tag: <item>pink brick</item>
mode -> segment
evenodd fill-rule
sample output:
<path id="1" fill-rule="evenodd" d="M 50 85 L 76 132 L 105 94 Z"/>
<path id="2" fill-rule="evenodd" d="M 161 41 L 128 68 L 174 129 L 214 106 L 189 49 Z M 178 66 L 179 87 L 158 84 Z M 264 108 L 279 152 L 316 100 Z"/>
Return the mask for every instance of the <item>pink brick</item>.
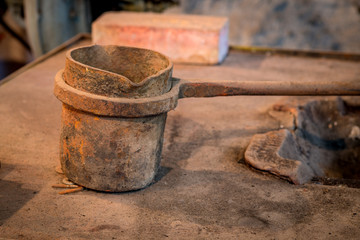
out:
<path id="1" fill-rule="evenodd" d="M 193 63 L 202 64 L 215 64 L 221 62 L 226 56 L 228 49 L 228 34 L 229 30 L 228 23 L 228 19 L 223 17 L 216 17 L 189 15 L 168 15 L 149 13 L 115 12 L 107 12 L 98 18 L 92 25 L 92 38 L 94 44 L 108 44 L 115 45 L 132 46 L 151 49 L 158 51 L 168 56 L 175 62 Z"/>

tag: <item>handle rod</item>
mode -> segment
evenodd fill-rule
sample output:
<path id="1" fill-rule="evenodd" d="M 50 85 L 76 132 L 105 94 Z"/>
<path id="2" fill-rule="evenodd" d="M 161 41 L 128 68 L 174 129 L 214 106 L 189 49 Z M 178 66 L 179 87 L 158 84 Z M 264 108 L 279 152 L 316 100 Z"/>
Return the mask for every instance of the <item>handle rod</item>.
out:
<path id="1" fill-rule="evenodd" d="M 360 95 L 360 81 L 344 82 L 330 82 L 320 81 L 316 82 L 292 81 L 240 81 L 218 82 L 209 82 L 201 80 L 180 79 L 180 87 L 179 98 L 196 97 L 209 97 L 224 96 L 247 95 L 267 95 L 290 96 L 302 96 L 325 95 Z"/>

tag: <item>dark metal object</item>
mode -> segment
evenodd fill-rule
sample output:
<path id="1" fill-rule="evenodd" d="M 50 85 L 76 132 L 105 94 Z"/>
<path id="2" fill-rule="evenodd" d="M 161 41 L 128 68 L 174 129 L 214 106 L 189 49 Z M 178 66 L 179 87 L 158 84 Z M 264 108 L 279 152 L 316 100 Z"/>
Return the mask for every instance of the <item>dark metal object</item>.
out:
<path id="1" fill-rule="evenodd" d="M 309 50 L 288 49 L 280 48 L 257 47 L 253 46 L 230 46 L 230 49 L 238 51 L 245 52 L 264 54 L 276 55 L 293 56 L 301 57 L 320 58 L 334 59 L 350 61 L 360 61 L 360 53 L 342 52 L 333 51 Z"/>
<path id="2" fill-rule="evenodd" d="M 193 80 L 194 81 L 185 80 L 181 80 L 179 98 L 190 97 L 208 97 L 223 96 L 246 95 L 268 95 L 291 96 L 333 95 L 360 95 L 360 82 L 326 82 L 322 81 L 316 82 L 290 81 L 285 82 L 283 81 L 237 81 L 221 83 L 216 83 Z"/>
<path id="3" fill-rule="evenodd" d="M 58 73 L 56 77 L 55 95 L 63 101 L 61 142 L 60 155 L 62 168 L 66 176 L 77 184 L 96 190 L 117 192 L 140 189 L 151 183 L 157 171 L 160 161 L 164 130 L 167 113 L 170 109 L 156 113 L 151 111 L 151 104 L 147 104 L 141 97 L 151 97 L 156 98 L 165 95 L 171 88 L 171 80 L 172 64 L 168 58 L 156 52 L 143 49 L 109 46 L 93 46 L 91 47 L 79 48 L 68 52 L 65 70 Z M 135 110 L 136 118 L 129 118 L 126 114 L 126 107 Z M 111 99 L 119 100 L 124 106 L 119 108 L 111 102 Z M 132 101 L 146 103 L 136 108 L 132 108 Z M 85 106 L 87 110 L 80 107 Z"/>
<path id="4" fill-rule="evenodd" d="M 260 81 L 256 82 L 238 81 L 218 83 L 195 80 L 184 80 L 172 78 L 172 63 L 168 58 L 156 52 L 144 49 L 110 46 L 92 46 L 74 49 L 67 54 L 66 68 L 58 73 L 55 78 L 55 94 L 63 103 L 61 146 L 61 160 L 62 168 L 66 176 L 74 182 L 80 185 L 97 190 L 114 192 L 134 190 L 145 187 L 151 183 L 157 171 L 160 161 L 163 136 L 167 112 L 175 108 L 179 98 L 192 97 L 207 97 L 241 95 L 360 95 L 360 83 L 330 82 L 292 82 Z"/>
<path id="5" fill-rule="evenodd" d="M 103 116 L 98 116 L 77 110 L 69 106 L 64 104 L 62 114 L 62 126 L 60 155 L 62 168 L 66 176 L 72 181 L 79 185 L 96 190 L 116 192 L 134 190 L 142 188 L 151 183 L 158 169 L 160 161 L 165 123 L 167 114 L 165 113 L 153 116 L 133 118 L 127 118 Z"/>
<path id="6" fill-rule="evenodd" d="M 66 64 L 63 76 L 66 83 L 71 86 L 79 90 L 103 96 L 110 97 L 140 98 L 157 96 L 165 93 L 169 91 L 171 87 L 171 77 L 173 65 L 169 59 L 160 53 L 151 50 L 128 47 L 112 46 L 103 46 L 96 45 L 89 47 L 85 47 L 74 49 L 66 54 Z"/>
<path id="7" fill-rule="evenodd" d="M 200 80 L 185 80 L 173 78 L 170 82 L 172 83 L 170 92 L 155 97 L 134 99 L 107 97 L 80 91 L 66 84 L 62 77 L 63 71 L 59 71 L 55 79 L 55 95 L 63 102 L 77 109 L 99 115 L 127 117 L 137 117 L 154 115 L 170 111 L 176 107 L 179 98 L 194 97 L 208 97 L 223 96 L 246 95 L 277 95 L 290 96 L 295 95 L 299 96 L 324 95 L 360 95 L 360 82 L 355 83 L 335 82 L 288 82 L 260 81 L 256 82 L 244 81 L 219 83 L 207 82 L 203 82 Z"/>

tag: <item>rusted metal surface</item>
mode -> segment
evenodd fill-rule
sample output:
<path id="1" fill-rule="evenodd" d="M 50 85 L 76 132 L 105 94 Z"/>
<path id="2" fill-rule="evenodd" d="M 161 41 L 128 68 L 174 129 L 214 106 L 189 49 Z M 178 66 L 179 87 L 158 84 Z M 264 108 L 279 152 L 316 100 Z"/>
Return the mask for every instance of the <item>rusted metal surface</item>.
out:
<path id="1" fill-rule="evenodd" d="M 57 73 L 55 80 L 55 85 L 54 92 L 57 98 L 63 102 L 63 103 L 73 107 L 73 108 L 97 115 L 107 116 L 130 117 L 138 117 L 154 115 L 165 113 L 173 109 L 177 106 L 178 95 L 180 86 L 178 81 L 171 81 L 172 87 L 170 91 L 159 96 L 133 99 L 127 98 L 119 98 L 102 96 L 76 89 L 65 83 L 63 76 L 63 69 Z"/>
<path id="2" fill-rule="evenodd" d="M 129 117 L 137 117 L 153 115 L 167 112 L 176 108 L 177 104 L 179 98 L 194 97 L 210 97 L 223 96 L 246 95 L 343 95 L 359 95 L 360 91 L 360 82 L 329 82 L 311 82 L 306 83 L 297 81 L 289 82 L 259 81 L 260 82 L 243 81 L 219 83 L 206 82 L 202 80 L 183 80 L 174 78 L 170 81 L 172 86 L 170 91 L 159 96 L 135 99 L 108 97 L 98 95 L 78 90 L 66 84 L 62 77 L 63 71 L 59 71 L 55 78 L 55 95 L 63 102 L 77 109 L 99 115 Z"/>
<path id="3" fill-rule="evenodd" d="M 166 118 L 166 113 L 161 114 L 154 116 L 135 118 L 119 118 L 99 116 L 76 110 L 64 104 L 62 114 L 62 126 L 60 156 L 62 168 L 66 176 L 78 185 L 97 190 L 116 192 L 133 190 L 142 188 L 151 183 L 159 166 Z"/>
<path id="4" fill-rule="evenodd" d="M 66 83 L 71 86 L 79 90 L 92 93 L 103 96 L 112 97 L 139 98 L 151 97 L 163 94 L 169 91 L 171 87 L 171 76 L 173 65 L 167 57 L 157 52 L 145 49 L 109 45 L 105 46 L 93 45 L 93 46 L 77 48 L 70 51 L 66 54 L 66 64 L 63 76 Z"/>
<path id="5" fill-rule="evenodd" d="M 182 80 L 180 83 L 180 91 L 179 96 L 180 98 L 191 97 L 209 97 L 224 96 L 247 95 L 268 95 L 291 96 L 295 96 L 328 95 L 360 95 L 360 81 L 337 82 L 317 81 L 312 82 L 294 81 L 237 81 L 221 83 L 207 82 L 203 80 Z"/>
<path id="6" fill-rule="evenodd" d="M 208 97 L 242 95 L 360 95 L 360 82 L 351 80 L 346 82 L 324 81 L 243 81 L 209 82 L 202 80 L 189 80 L 172 78 L 172 63 L 168 58 L 159 53 L 147 49 L 113 46 L 95 46 L 72 49 L 66 55 L 66 67 L 56 75 L 54 93 L 63 104 L 61 144 L 61 160 L 62 168 L 67 177 L 77 184 L 93 189 L 112 192 L 135 190 L 145 187 L 151 183 L 157 171 L 159 165 L 165 124 L 167 112 L 175 108 L 179 98 L 196 97 Z"/>
<path id="7" fill-rule="evenodd" d="M 55 95 L 63 101 L 62 120 L 62 128 L 60 146 L 60 158 L 63 171 L 68 178 L 79 185 L 96 190 L 118 192 L 140 189 L 151 183 L 159 167 L 164 130 L 167 112 L 176 106 L 176 100 L 169 94 L 164 98 L 163 94 L 169 92 L 172 85 L 171 77 L 172 69 L 172 63 L 164 56 L 156 52 L 144 49 L 112 46 L 91 46 L 71 50 L 67 54 L 65 70 L 60 71 L 56 76 Z M 148 103 L 147 99 L 156 99 Z M 131 106 L 133 102 L 137 103 L 135 107 Z"/>

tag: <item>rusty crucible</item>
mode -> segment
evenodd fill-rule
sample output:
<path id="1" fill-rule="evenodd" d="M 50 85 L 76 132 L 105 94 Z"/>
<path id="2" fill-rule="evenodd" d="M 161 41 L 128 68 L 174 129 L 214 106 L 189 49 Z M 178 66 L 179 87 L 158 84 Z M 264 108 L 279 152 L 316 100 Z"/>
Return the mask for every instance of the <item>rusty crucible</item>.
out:
<path id="1" fill-rule="evenodd" d="M 54 92 L 57 98 L 63 102 L 62 113 L 62 125 L 60 145 L 60 157 L 62 169 L 67 177 L 77 184 L 92 189 L 103 191 L 119 192 L 140 189 L 149 185 L 153 180 L 159 166 L 163 140 L 163 136 L 167 113 L 176 107 L 178 99 L 188 97 L 206 97 L 240 95 L 360 95 L 360 81 L 344 82 L 302 82 L 290 81 L 286 82 L 274 81 L 232 81 L 218 83 L 201 80 L 187 80 L 172 78 L 173 65 L 167 57 L 157 52 L 145 49 L 115 46 L 101 46 L 95 45 L 71 50 L 66 54 L 66 68 L 58 72 L 55 78 L 55 87 Z"/>

